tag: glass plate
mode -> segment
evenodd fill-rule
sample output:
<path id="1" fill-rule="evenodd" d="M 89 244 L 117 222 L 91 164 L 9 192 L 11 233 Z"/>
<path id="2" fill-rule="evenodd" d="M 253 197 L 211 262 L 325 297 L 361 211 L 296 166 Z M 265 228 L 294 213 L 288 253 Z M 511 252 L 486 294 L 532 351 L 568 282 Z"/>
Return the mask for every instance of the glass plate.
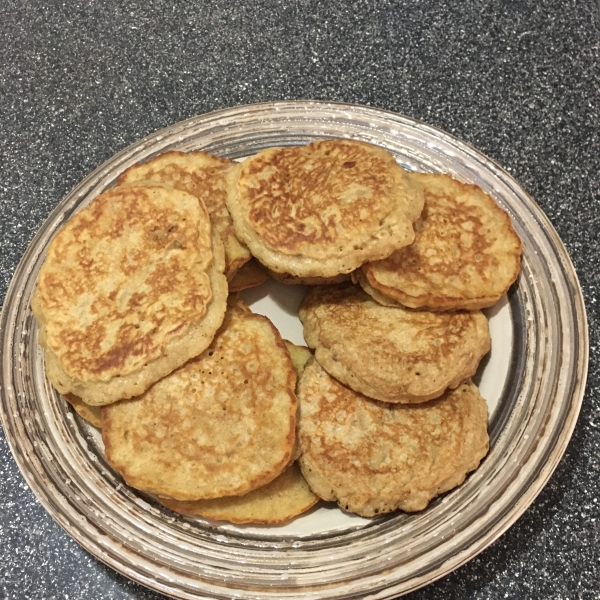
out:
<path id="1" fill-rule="evenodd" d="M 88 176 L 60 203 L 38 232 L 17 269 L 5 301 L 0 328 L 2 339 L 1 417 L 15 459 L 31 488 L 55 520 L 88 551 L 116 570 L 150 588 L 178 598 L 364 598 L 392 598 L 433 581 L 468 561 L 502 534 L 526 509 L 550 477 L 567 445 L 581 405 L 587 368 L 588 348 L 586 316 L 577 277 L 563 245 L 544 213 L 508 174 L 472 147 L 437 129 L 393 113 L 354 105 L 293 101 L 237 107 L 196 117 L 155 133 L 119 153 Z M 127 487 L 105 462 L 99 433 L 75 416 L 45 379 L 36 323 L 30 309 L 31 297 L 50 239 L 69 218 L 112 184 L 126 167 L 168 150 L 202 150 L 232 158 L 241 158 L 269 146 L 300 144 L 318 139 L 351 137 L 387 148 L 406 169 L 449 173 L 461 180 L 479 185 L 509 212 L 524 246 L 521 276 L 506 297 L 489 312 L 493 348 L 476 377 L 489 404 L 491 449 L 481 466 L 457 489 L 432 502 L 426 511 L 410 515 L 398 513 L 372 520 L 347 515 L 327 504 L 280 527 L 242 527 L 176 515 L 147 496 Z M 301 329 L 295 314 L 302 290 L 271 284 L 244 293 L 256 311 L 269 315 L 287 338 L 302 343 Z"/>

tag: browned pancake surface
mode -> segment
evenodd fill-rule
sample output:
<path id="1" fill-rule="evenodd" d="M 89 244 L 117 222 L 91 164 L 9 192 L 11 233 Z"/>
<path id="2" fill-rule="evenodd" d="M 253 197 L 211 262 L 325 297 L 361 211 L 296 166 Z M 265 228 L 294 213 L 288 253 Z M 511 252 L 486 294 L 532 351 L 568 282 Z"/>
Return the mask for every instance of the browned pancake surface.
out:
<path id="1" fill-rule="evenodd" d="M 351 140 L 326 140 L 303 146 L 284 148 L 271 148 L 260 152 L 232 170 L 229 175 L 227 203 L 238 235 L 249 247 L 262 264 L 274 271 L 300 277 L 330 277 L 349 272 L 367 260 L 388 256 L 394 250 L 410 243 L 414 237 L 412 224 L 420 213 L 423 201 L 421 188 L 410 180 L 391 154 L 375 146 Z"/>
<path id="2" fill-rule="evenodd" d="M 291 461 L 295 442 L 297 400 L 294 392 L 296 377 L 289 354 L 277 331 L 266 318 L 231 306 L 227 311 L 224 323 L 209 348 L 199 356 L 157 383 L 141 396 L 103 408 L 103 438 L 109 463 L 135 488 L 178 500 L 193 500 L 244 494 L 271 481 L 281 473 Z"/>
<path id="3" fill-rule="evenodd" d="M 491 349 L 487 320 L 480 311 L 441 312 L 417 311 L 401 307 L 387 307 L 377 303 L 358 286 L 346 285 L 311 288 L 306 295 L 299 310 L 299 316 L 304 325 L 304 336 L 309 346 L 315 349 L 315 357 L 327 372 L 356 391 L 383 402 L 418 403 L 438 397 L 449 387 L 454 388 L 475 373 L 481 358 Z"/>
<path id="4" fill-rule="evenodd" d="M 298 394 L 300 405 L 299 437 L 302 453 L 300 460 L 302 471 L 312 490 L 325 500 L 336 501 L 344 509 L 366 517 L 401 509 L 409 512 L 423 510 L 432 498 L 461 484 L 469 472 L 476 468 L 488 449 L 487 406 L 474 384 L 467 382 L 436 400 L 416 405 L 392 405 L 369 400 L 335 381 L 312 359 L 306 367 L 299 381 Z"/>
<path id="5" fill-rule="evenodd" d="M 437 309 L 475 309 L 491 306 L 505 293 L 517 277 L 520 267 L 521 241 L 513 229 L 508 214 L 477 186 L 462 183 L 447 175 L 413 173 L 411 177 L 421 183 L 425 192 L 425 204 L 420 219 L 415 223 L 416 237 L 413 244 L 395 252 L 385 259 L 365 265 L 363 269 L 372 287 L 402 304 L 413 308 L 426 307 Z"/>
<path id="6" fill-rule="evenodd" d="M 166 184 L 185 191 L 199 198 L 207 208 L 212 222 L 221 237 L 225 248 L 226 264 L 225 274 L 228 278 L 243 264 L 250 259 L 249 251 L 237 239 L 234 232 L 232 221 L 225 203 L 226 189 L 226 173 L 235 163 L 227 159 L 214 156 L 201 151 L 187 153 L 175 151 L 168 151 L 144 163 L 135 165 L 126 170 L 117 181 L 117 185 L 133 183 L 139 181 L 148 181 Z"/>

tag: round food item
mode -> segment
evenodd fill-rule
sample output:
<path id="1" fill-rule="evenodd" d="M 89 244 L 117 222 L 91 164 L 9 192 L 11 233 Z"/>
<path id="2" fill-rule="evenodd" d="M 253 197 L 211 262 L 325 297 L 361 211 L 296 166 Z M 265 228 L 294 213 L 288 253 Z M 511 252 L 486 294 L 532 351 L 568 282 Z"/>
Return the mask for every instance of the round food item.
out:
<path id="1" fill-rule="evenodd" d="M 252 311 L 246 302 L 240 297 L 239 293 L 233 292 L 235 293 L 230 293 L 227 299 L 227 303 L 228 307 L 234 307 L 239 309 L 247 313 L 252 313 Z"/>
<path id="2" fill-rule="evenodd" d="M 329 285 L 333 285 L 349 281 L 351 280 L 351 274 L 342 274 L 331 277 L 298 277 L 290 275 L 286 273 L 278 273 L 274 271 L 267 270 L 269 276 L 283 284 L 290 285 L 304 285 L 308 286 Z"/>
<path id="3" fill-rule="evenodd" d="M 230 292 L 239 292 L 262 284 L 268 279 L 268 275 L 266 271 L 256 259 L 252 258 L 250 261 L 242 265 L 233 275 L 229 281 L 229 288 Z"/>
<path id="4" fill-rule="evenodd" d="M 132 487 L 176 500 L 196 500 L 243 494 L 269 483 L 283 471 L 293 459 L 297 405 L 295 393 L 296 375 L 288 352 L 277 331 L 267 318 L 229 306 L 222 326 L 209 347 L 203 353 L 157 383 L 141 396 L 105 407 L 102 414 L 103 425 L 102 434 L 108 461 Z"/>
<path id="5" fill-rule="evenodd" d="M 383 306 L 394 307 L 404 307 L 404 305 L 398 301 L 388 296 L 387 296 L 371 285 L 363 269 L 358 269 L 352 273 L 352 282 L 359 284 L 362 289 L 377 302 Z"/>
<path id="6" fill-rule="evenodd" d="M 265 149 L 229 171 L 227 179 L 227 203 L 238 238 L 242 240 L 261 263 L 273 271 L 299 277 L 331 277 L 350 272 L 365 262 L 384 258 L 394 251 L 411 243 L 414 239 L 413 222 L 419 217 L 423 204 L 422 190 L 397 163 L 391 153 L 372 145 L 352 140 L 324 140 L 301 146 Z"/>
<path id="7" fill-rule="evenodd" d="M 103 405 L 140 394 L 158 380 L 204 350 L 221 324 L 226 307 L 227 283 L 223 274 L 224 252 L 219 236 L 212 234 L 207 211 L 195 196 L 166 186 L 143 186 L 115 187 L 98 197 L 86 208 L 71 218 L 51 243 L 40 274 L 31 307 L 40 327 L 40 342 L 45 351 L 46 375 L 61 394 L 73 393 L 89 405 Z"/>
<path id="8" fill-rule="evenodd" d="M 228 279 L 234 275 L 235 271 L 251 258 L 249 250 L 237 240 L 233 228 L 233 224 L 225 203 L 226 189 L 226 173 L 235 163 L 231 160 L 214 156 L 202 151 L 186 153 L 177 151 L 169 151 L 159 155 L 144 163 L 134 165 L 122 173 L 117 181 L 117 185 L 132 184 L 142 181 L 163 184 L 185 191 L 199 198 L 204 204 L 209 213 L 212 224 L 222 239 L 225 250 L 225 274 Z"/>
<path id="9" fill-rule="evenodd" d="M 292 362 L 297 374 L 298 378 L 300 377 L 309 359 L 313 356 L 310 350 L 306 347 L 297 345 L 287 340 L 283 340 L 290 354 Z"/>
<path id="10" fill-rule="evenodd" d="M 414 243 L 395 252 L 387 258 L 366 264 L 362 268 L 370 286 L 393 300 L 412 308 L 425 307 L 438 310 L 477 309 L 493 306 L 516 279 L 520 270 L 521 242 L 513 228 L 508 214 L 477 186 L 459 182 L 448 175 L 412 173 L 411 178 L 421 184 L 425 192 L 425 205 L 420 218 L 415 224 L 416 236 Z"/>
<path id="11" fill-rule="evenodd" d="M 298 390 L 300 405 L 299 434 L 301 448 L 300 467 L 311 489 L 324 500 L 337 502 L 342 509 L 367 517 L 379 515 L 399 509 L 410 512 L 424 510 L 432 498 L 461 484 L 468 473 L 474 470 L 488 451 L 487 406 L 473 382 L 464 383 L 435 400 L 419 405 L 388 404 L 370 400 L 342 385 L 326 373 L 315 359 L 311 359 L 300 380 Z"/>
<path id="12" fill-rule="evenodd" d="M 320 500 L 309 488 L 297 464 L 294 463 L 270 483 L 254 490 L 242 496 L 231 496 L 206 500 L 189 501 L 185 502 L 164 498 L 158 498 L 161 503 L 174 511 L 187 514 L 199 515 L 209 519 L 229 521 L 234 523 L 279 524 L 307 511 Z"/>
<path id="13" fill-rule="evenodd" d="M 284 343 L 290 355 L 297 377 L 297 382 L 298 382 L 306 364 L 312 356 L 311 352 L 307 347 L 296 345 L 285 339 Z M 300 455 L 300 447 L 298 439 L 297 437 L 292 459 L 297 460 Z M 298 383 L 296 383 L 296 393 L 297 391 L 297 387 Z"/>
<path id="14" fill-rule="evenodd" d="M 101 407 L 88 405 L 79 398 L 73 394 L 66 394 L 64 397 L 77 413 L 81 417 L 96 427 L 100 429 L 102 428 L 102 418 Z"/>
<path id="15" fill-rule="evenodd" d="M 420 311 L 399 307 L 387 307 L 376 302 L 357 285 L 315 287 L 308 291 L 300 307 L 299 316 L 304 326 L 304 337 L 310 347 L 315 349 L 315 357 L 322 367 L 331 375 L 354 390 L 377 400 L 394 403 L 419 403 L 438 397 L 448 388 L 454 388 L 475 374 L 481 358 L 490 350 L 491 343 L 487 319 L 480 311 L 440 312 Z"/>

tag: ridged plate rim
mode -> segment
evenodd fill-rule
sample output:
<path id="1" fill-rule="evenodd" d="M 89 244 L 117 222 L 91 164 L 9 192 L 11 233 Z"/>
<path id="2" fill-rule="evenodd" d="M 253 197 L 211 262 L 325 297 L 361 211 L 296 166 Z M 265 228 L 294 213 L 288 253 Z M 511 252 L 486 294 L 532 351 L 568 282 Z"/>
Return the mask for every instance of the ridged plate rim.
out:
<path id="1" fill-rule="evenodd" d="M 7 293 L 0 322 L 2 357 L 0 417 L 12 452 L 28 484 L 54 519 L 82 546 L 111 567 L 150 588 L 178 598 L 363 598 L 392 598 L 433 581 L 465 563 L 493 542 L 524 512 L 545 485 L 565 451 L 581 407 L 588 364 L 588 333 L 584 304 L 574 268 L 556 231 L 538 206 L 508 173 L 468 144 L 443 131 L 401 115 L 364 106 L 314 101 L 283 101 L 230 108 L 194 117 L 152 134 L 115 155 L 89 175 L 64 198 L 42 226 L 22 258 Z M 435 502 L 427 511 L 410 517 L 394 516 L 377 520 L 366 527 L 328 535 L 290 539 L 234 533 L 174 518 L 122 485 L 99 456 L 93 454 L 76 421 L 45 380 L 35 324 L 28 305 L 47 245 L 62 223 L 107 187 L 130 165 L 169 149 L 203 149 L 236 158 L 270 145 L 301 143 L 324 137 L 351 137 L 375 143 L 392 151 L 404 166 L 432 171 L 443 170 L 482 187 L 509 212 L 524 243 L 523 271 L 510 296 L 513 313 L 520 313 L 522 357 L 513 367 L 515 379 L 505 392 L 511 404 L 498 421 L 491 454 L 464 485 Z"/>

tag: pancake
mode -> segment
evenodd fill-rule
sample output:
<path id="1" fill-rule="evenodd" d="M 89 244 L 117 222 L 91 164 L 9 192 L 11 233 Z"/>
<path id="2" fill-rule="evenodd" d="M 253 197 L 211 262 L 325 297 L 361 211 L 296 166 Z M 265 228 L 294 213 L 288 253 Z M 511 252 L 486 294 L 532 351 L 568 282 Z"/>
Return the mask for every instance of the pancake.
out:
<path id="1" fill-rule="evenodd" d="M 444 312 L 416 311 L 408 308 L 382 306 L 371 298 L 357 285 L 311 288 L 300 305 L 299 316 L 304 326 L 304 337 L 310 347 L 315 349 L 315 358 L 329 374 L 354 390 L 377 400 L 394 403 L 420 403 L 438 397 L 448 388 L 454 388 L 474 374 L 482 357 L 489 351 L 491 342 L 486 317 L 479 311 Z"/>
<path id="2" fill-rule="evenodd" d="M 239 293 L 230 293 L 227 298 L 227 304 L 229 308 L 234 307 L 239 309 L 244 312 L 252 314 L 252 311 L 246 302 L 240 297 Z"/>
<path id="3" fill-rule="evenodd" d="M 228 521 L 239 524 L 247 523 L 268 524 L 277 524 L 288 520 L 308 510 L 318 502 L 319 498 L 311 491 L 298 466 L 295 462 L 275 479 L 267 485 L 252 491 L 242 496 L 234 496 L 205 500 L 190 501 L 186 502 L 162 498 L 158 499 L 162 504 L 177 512 L 202 516 L 209 519 Z"/>
<path id="4" fill-rule="evenodd" d="M 125 186 L 111 189 L 94 200 L 89 206 L 72 217 L 52 241 L 40 273 L 31 307 L 40 327 L 40 342 L 45 351 L 46 375 L 60 394 L 73 393 L 88 404 L 98 406 L 140 394 L 155 382 L 204 350 L 221 324 L 226 307 L 227 285 L 224 275 L 224 254 L 219 235 L 212 235 L 207 211 L 197 198 L 185 192 L 162 186 Z"/>
<path id="5" fill-rule="evenodd" d="M 308 361 L 312 356 L 311 351 L 307 347 L 294 344 L 287 340 L 283 340 L 290 354 L 293 365 L 299 379 Z"/>
<path id="6" fill-rule="evenodd" d="M 311 489 L 324 500 L 337 502 L 342 509 L 367 517 L 383 514 L 399 509 L 410 512 L 423 510 L 434 497 L 461 484 L 468 473 L 476 468 L 488 451 L 487 406 L 474 384 L 468 381 L 436 400 L 416 405 L 391 405 L 370 400 L 344 386 L 328 375 L 312 358 L 300 379 L 298 393 L 300 404 L 299 435 L 301 448 L 300 467 Z"/>
<path id="7" fill-rule="evenodd" d="M 269 275 L 256 259 L 251 259 L 250 261 L 242 265 L 233 275 L 229 282 L 229 288 L 230 292 L 239 292 L 260 285 L 266 281 Z"/>
<path id="8" fill-rule="evenodd" d="M 85 403 L 78 397 L 72 394 L 66 394 L 64 397 L 73 408 L 83 419 L 100 429 L 102 428 L 102 418 L 101 407 L 95 406 L 90 406 Z"/>
<path id="9" fill-rule="evenodd" d="M 244 494 L 269 483 L 283 471 L 293 459 L 297 405 L 295 390 L 296 377 L 289 354 L 280 336 L 268 319 L 231 306 L 227 311 L 223 325 L 208 348 L 199 356 L 157 383 L 141 396 L 105 407 L 102 414 L 103 424 L 102 434 L 107 460 L 132 487 L 169 498 L 186 501 Z"/>
<path id="10" fill-rule="evenodd" d="M 426 307 L 439 310 L 478 309 L 493 306 L 516 279 L 520 269 L 521 241 L 512 227 L 509 215 L 477 186 L 462 183 L 447 175 L 421 174 L 416 173 L 411 176 L 424 187 L 425 193 L 425 205 L 420 220 L 415 224 L 416 238 L 413 244 L 395 252 L 386 259 L 364 265 L 363 270 L 370 285 L 383 294 L 411 308 Z"/>
<path id="11" fill-rule="evenodd" d="M 352 273 L 352 282 L 360 285 L 361 288 L 378 303 L 384 306 L 395 307 L 405 307 L 402 303 L 386 295 L 371 285 L 363 269 L 358 269 Z"/>
<path id="12" fill-rule="evenodd" d="M 164 498 L 159 498 L 160 503 L 177 512 L 199 515 L 210 519 L 230 521 L 236 523 L 276 524 L 290 519 L 310 509 L 320 499 L 311 492 L 297 464 L 294 463 L 270 483 L 241 496 L 229 496 L 207 500 L 181 501 Z M 287 340 L 283 340 L 290 354 L 294 368 L 299 378 L 306 363 L 312 354 L 308 348 L 296 345 Z M 251 312 L 247 304 L 235 294 L 229 296 L 228 302 L 230 306 L 235 306 L 247 313 Z M 299 444 L 296 443 L 293 455 L 295 461 L 299 455 Z"/>
<path id="13" fill-rule="evenodd" d="M 175 151 L 168 151 L 144 163 L 134 165 L 121 174 L 116 185 L 130 184 L 140 181 L 149 181 L 168 185 L 174 188 L 183 190 L 201 199 L 209 213 L 212 224 L 221 237 L 225 250 L 225 274 L 229 280 L 236 270 L 251 258 L 248 249 L 237 240 L 233 228 L 233 224 L 225 203 L 226 189 L 226 173 L 235 163 L 227 159 L 214 156 L 202 151 L 186 153 Z"/>
<path id="14" fill-rule="evenodd" d="M 331 277 L 297 277 L 284 273 L 279 273 L 269 270 L 267 270 L 269 276 L 283 284 L 290 285 L 305 285 L 309 286 L 332 285 L 346 282 L 351 280 L 351 274 L 342 274 Z"/>
<path id="15" fill-rule="evenodd" d="M 414 239 L 413 222 L 419 217 L 423 204 L 422 190 L 396 162 L 392 154 L 375 146 L 352 140 L 324 140 L 301 146 L 266 149 L 249 158 L 229 171 L 227 178 L 227 203 L 238 238 L 244 242 L 259 261 L 273 271 L 299 277 L 331 277 L 350 272 L 365 262 L 387 257 L 394 251 L 411 243 Z"/>

